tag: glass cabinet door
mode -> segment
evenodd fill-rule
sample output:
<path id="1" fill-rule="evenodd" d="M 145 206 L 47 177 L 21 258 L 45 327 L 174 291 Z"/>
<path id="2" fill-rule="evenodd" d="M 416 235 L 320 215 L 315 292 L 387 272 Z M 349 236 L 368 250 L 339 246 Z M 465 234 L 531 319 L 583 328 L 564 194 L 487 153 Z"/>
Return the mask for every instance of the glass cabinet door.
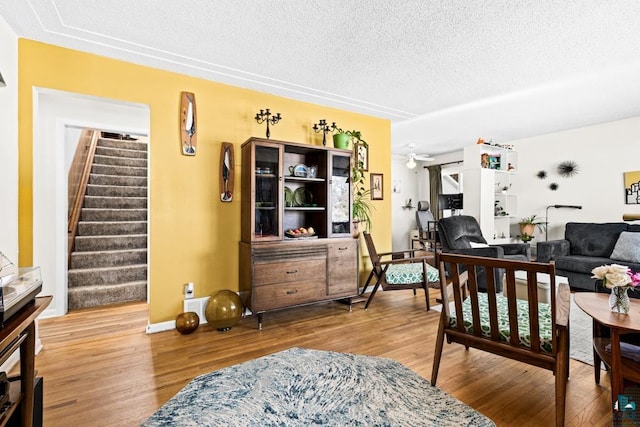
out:
<path id="1" fill-rule="evenodd" d="M 350 166 L 351 160 L 349 154 L 337 153 L 331 152 L 329 165 L 330 175 L 329 186 L 330 195 L 328 217 L 329 222 L 328 227 L 328 233 L 330 237 L 345 236 L 350 235 L 351 231 L 351 197 Z"/>
<path id="2" fill-rule="evenodd" d="M 281 205 L 282 181 L 280 172 L 282 159 L 282 148 L 277 145 L 267 145 L 255 144 L 253 172 L 254 179 L 253 188 L 253 203 L 254 207 L 253 230 L 253 240 L 277 240 L 282 238 L 281 215 Z"/>

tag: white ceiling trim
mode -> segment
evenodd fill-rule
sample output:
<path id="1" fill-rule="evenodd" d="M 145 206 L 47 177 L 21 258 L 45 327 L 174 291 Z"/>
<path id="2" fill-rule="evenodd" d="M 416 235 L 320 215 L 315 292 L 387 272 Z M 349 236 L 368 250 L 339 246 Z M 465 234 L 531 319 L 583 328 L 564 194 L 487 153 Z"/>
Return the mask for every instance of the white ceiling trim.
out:
<path id="1" fill-rule="evenodd" d="M 256 85 L 260 87 L 268 87 L 279 91 L 283 90 L 294 95 L 301 95 L 330 104 L 338 103 L 347 107 L 352 107 L 371 112 L 401 119 L 417 118 L 417 114 L 333 93 L 262 75 L 255 73 L 202 60 L 170 51 L 153 47 L 67 24 L 57 6 L 55 0 L 50 0 L 55 13 L 46 15 L 50 18 L 46 24 L 30 0 L 28 0 L 29 5 L 41 28 L 46 33 L 73 40 L 145 57 L 175 65 L 181 68 L 201 71 L 209 74 Z M 52 29 L 56 24 L 69 32 Z M 117 44 L 128 45 L 138 49 L 131 49 Z M 85 36 L 81 34 L 95 36 L 97 40 Z M 152 53 L 143 52 L 139 49 L 144 49 Z M 71 34 L 75 31 L 81 35 Z"/>

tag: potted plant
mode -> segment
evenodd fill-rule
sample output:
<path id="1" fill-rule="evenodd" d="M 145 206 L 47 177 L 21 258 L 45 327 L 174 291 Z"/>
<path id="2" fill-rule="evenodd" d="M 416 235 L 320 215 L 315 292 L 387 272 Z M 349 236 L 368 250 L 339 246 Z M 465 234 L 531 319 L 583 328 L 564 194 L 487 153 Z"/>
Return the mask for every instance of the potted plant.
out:
<path id="1" fill-rule="evenodd" d="M 334 133 L 333 137 L 334 143 L 335 148 L 347 149 L 349 146 L 349 141 L 353 142 L 352 146 L 355 147 L 356 142 L 357 143 L 368 148 L 368 144 L 363 140 L 361 136 L 361 132 L 357 130 L 346 130 L 346 131 L 334 124 L 332 126 Z"/>
<path id="2" fill-rule="evenodd" d="M 519 223 L 520 231 L 521 236 L 520 237 L 523 242 L 527 242 L 534 238 L 533 234 L 537 226 L 540 231 L 544 231 L 547 224 L 546 220 L 541 219 L 537 218 L 536 213 L 527 217 L 521 218 Z"/>

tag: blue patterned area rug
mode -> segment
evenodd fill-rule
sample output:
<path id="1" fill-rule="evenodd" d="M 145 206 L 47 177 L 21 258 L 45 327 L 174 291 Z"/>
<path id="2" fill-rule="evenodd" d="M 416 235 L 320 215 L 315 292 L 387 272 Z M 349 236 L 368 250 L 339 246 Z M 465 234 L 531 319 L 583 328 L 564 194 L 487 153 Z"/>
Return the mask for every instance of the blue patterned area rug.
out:
<path id="1" fill-rule="evenodd" d="M 346 426 L 496 426 L 490 419 L 442 391 L 400 363 L 386 358 L 294 348 L 206 374 L 195 378 L 141 425 L 146 427 L 157 426 L 298 426 L 320 425 Z"/>

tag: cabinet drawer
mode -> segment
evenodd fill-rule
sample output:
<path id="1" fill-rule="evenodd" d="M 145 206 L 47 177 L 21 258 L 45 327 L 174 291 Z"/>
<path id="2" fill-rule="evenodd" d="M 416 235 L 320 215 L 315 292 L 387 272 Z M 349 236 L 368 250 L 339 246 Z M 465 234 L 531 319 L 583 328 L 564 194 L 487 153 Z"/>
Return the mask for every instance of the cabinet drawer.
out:
<path id="1" fill-rule="evenodd" d="M 253 280 L 254 286 L 259 286 L 278 283 L 282 283 L 297 282 L 313 280 L 319 281 L 324 283 L 326 275 L 326 260 L 308 260 L 300 259 L 295 261 L 272 262 L 256 264 L 254 266 L 254 278 Z"/>
<path id="2" fill-rule="evenodd" d="M 251 310 L 255 312 L 279 308 L 316 301 L 325 297 L 325 285 L 324 281 L 306 281 L 308 282 L 287 283 L 262 286 L 253 289 L 252 304 Z"/>

